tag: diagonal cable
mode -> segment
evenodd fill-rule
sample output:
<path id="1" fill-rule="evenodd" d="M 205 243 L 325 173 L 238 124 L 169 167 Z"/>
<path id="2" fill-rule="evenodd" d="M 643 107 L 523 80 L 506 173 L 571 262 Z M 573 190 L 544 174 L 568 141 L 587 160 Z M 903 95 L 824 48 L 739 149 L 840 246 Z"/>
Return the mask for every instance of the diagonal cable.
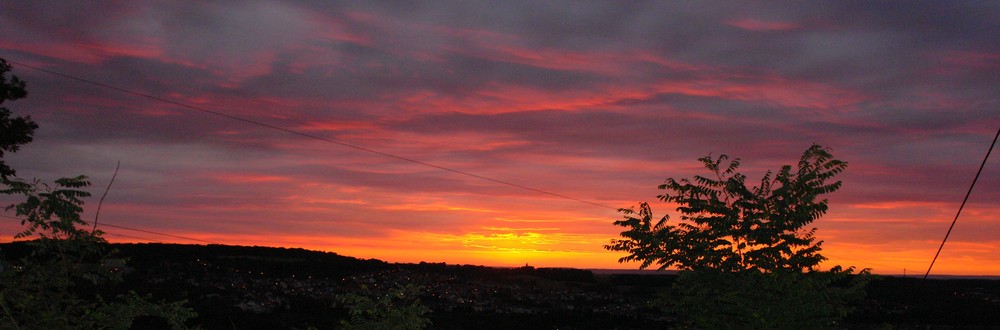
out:
<path id="1" fill-rule="evenodd" d="M 993 141 L 984 158 L 982 163 L 963 200 L 940 246 L 930 264 L 928 269 L 923 278 L 925 280 L 926 280 L 943 248 L 943 247 L 956 223 L 963 208 L 968 200 L 973 188 L 975 185 L 997 141 L 1000 136 L 1000 129 L 998 129 Z"/>
<path id="2" fill-rule="evenodd" d="M 152 100 L 177 106 L 186 109 L 200 112 L 255 125 L 307 138 L 334 144 L 366 152 L 417 164 L 482 180 L 535 192 L 542 194 L 614 210 L 619 209 L 611 206 L 551 192 L 523 185 L 450 168 L 414 159 L 395 155 L 361 146 L 331 139 L 262 122 L 216 111 L 188 104 L 166 99 L 148 94 L 114 86 L 99 82 L 25 64 L 16 61 L 8 60 L 10 63 L 69 79 L 91 84 L 128 94 Z"/>

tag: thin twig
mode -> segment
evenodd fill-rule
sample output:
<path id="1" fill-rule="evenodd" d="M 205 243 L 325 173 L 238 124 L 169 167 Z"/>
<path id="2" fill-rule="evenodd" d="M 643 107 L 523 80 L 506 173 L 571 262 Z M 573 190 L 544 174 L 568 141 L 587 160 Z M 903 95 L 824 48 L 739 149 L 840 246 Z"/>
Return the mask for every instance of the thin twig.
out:
<path id="1" fill-rule="evenodd" d="M 103 202 L 109 191 L 116 177 L 119 170 L 120 164 L 120 159 L 116 165 L 115 171 L 105 191 L 100 199 L 96 210 L 95 217 L 91 234 L 95 233 L 97 228 L 98 223 L 98 219 Z"/>

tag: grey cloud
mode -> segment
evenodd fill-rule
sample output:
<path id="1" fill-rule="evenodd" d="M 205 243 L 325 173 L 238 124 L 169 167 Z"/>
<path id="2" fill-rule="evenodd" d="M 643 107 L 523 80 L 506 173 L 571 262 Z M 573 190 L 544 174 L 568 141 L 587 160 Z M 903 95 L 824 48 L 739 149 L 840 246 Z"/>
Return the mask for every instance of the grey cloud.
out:
<path id="1" fill-rule="evenodd" d="M 717 2 L 433 2 L 376 3 L 218 1 L 209 3 L 133 2 L 103 4 L 34 1 L 0 3 L 1 56 L 105 83 L 291 129 L 323 121 L 363 122 L 363 127 L 309 131 L 345 142 L 568 195 L 605 200 L 652 199 L 641 194 L 666 178 L 699 175 L 695 159 L 713 151 L 743 158 L 747 171 L 756 172 L 795 162 L 801 150 L 814 142 L 833 147 L 835 154 L 851 163 L 838 202 L 907 201 L 949 202 L 964 191 L 998 122 L 998 5 L 968 1 L 843 1 L 827 3 L 764 5 Z M 462 223 L 444 213 L 378 209 L 404 194 L 449 198 L 456 195 L 511 200 L 530 197 L 525 192 L 332 145 L 325 149 L 293 135 L 199 113 L 14 66 L 16 73 L 28 81 L 30 97 L 10 104 L 15 113 L 32 115 L 42 125 L 34 143 L 11 158 L 26 174 L 107 173 L 119 157 L 129 166 L 121 182 L 121 203 L 170 210 L 174 215 L 148 215 L 167 225 L 175 214 L 192 217 L 188 228 L 222 231 L 240 226 L 239 220 L 220 220 L 219 226 L 203 224 L 213 218 L 255 218 L 252 213 L 199 207 L 252 205 L 280 210 L 285 202 L 271 197 L 295 194 L 297 187 L 278 184 L 226 185 L 205 178 L 212 172 L 288 176 L 294 182 L 360 187 L 367 205 L 339 204 L 315 213 L 265 214 L 305 228 L 318 228 L 296 219 L 328 217 L 332 224 L 364 223 L 368 217 L 389 228 L 439 230 Z M 583 100 L 573 109 L 514 109 L 506 113 L 476 113 L 476 106 L 486 103 L 500 107 L 520 95 L 499 95 L 509 89 Z M 616 58 L 597 70 L 528 64 L 549 54 Z M 990 207 L 998 200 L 996 162 L 990 162 L 972 202 Z M 728 23 L 743 19 L 796 25 L 788 30 L 748 31 Z M 851 99 L 835 106 L 813 108 L 777 99 L 802 91 L 805 101 Z M 491 149 L 474 149 L 467 135 L 489 142 L 518 142 Z M 762 81 L 779 87 L 776 95 L 753 95 Z M 694 94 L 721 86 L 726 97 Z M 282 226 L 256 218 L 270 230 L 283 232 Z M 662 86 L 690 86 L 693 91 L 671 91 Z M 436 109 L 435 99 L 459 109 Z M 379 235 L 379 229 L 344 235 Z M 525 54 L 493 54 L 508 50 Z"/>

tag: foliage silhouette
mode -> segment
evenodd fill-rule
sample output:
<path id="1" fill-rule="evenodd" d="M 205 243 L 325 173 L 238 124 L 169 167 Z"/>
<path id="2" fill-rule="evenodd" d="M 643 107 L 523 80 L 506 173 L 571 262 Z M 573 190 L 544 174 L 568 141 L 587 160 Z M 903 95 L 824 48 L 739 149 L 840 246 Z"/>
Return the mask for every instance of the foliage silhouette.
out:
<path id="1" fill-rule="evenodd" d="M 15 171 L 3 162 L 3 151 L 14 152 L 22 145 L 31 141 L 36 125 L 28 118 L 14 116 L 7 108 L 1 108 L 0 114 L 0 194 L 21 196 L 25 201 L 7 206 L 4 211 L 14 210 L 25 228 L 13 238 L 34 238 L 31 254 L 17 261 L 0 260 L 4 270 L 0 273 L 0 308 L 3 314 L 0 328 L 57 329 L 91 328 L 129 329 L 135 319 L 142 317 L 158 318 L 174 329 L 185 328 L 184 322 L 195 314 L 188 308 L 183 307 L 184 302 L 155 303 L 133 292 L 121 294 L 109 302 L 99 293 L 107 284 L 121 281 L 121 274 L 105 260 L 107 244 L 99 230 L 88 231 L 77 227 L 87 225 L 81 218 L 83 199 L 91 195 L 81 189 L 91 185 L 86 176 L 56 179 L 53 185 L 42 183 L 37 179 L 30 182 L 15 177 Z M 25 83 L 16 77 L 5 78 L 10 66 L 0 58 L 0 102 L 25 97 Z"/>
<path id="2" fill-rule="evenodd" d="M 22 195 L 26 201 L 6 207 L 16 211 L 26 229 L 15 236 L 16 238 L 37 237 L 32 243 L 32 253 L 3 272 L 0 290 L 0 305 L 4 313 L 4 326 L 14 328 L 64 329 L 71 328 L 97 328 L 126 329 L 140 316 L 162 317 L 174 329 L 184 328 L 184 321 L 195 315 L 190 309 L 183 307 L 184 302 L 164 303 L 153 303 L 133 292 L 120 295 L 110 302 L 94 292 L 109 284 L 121 281 L 121 275 L 105 258 L 107 247 L 101 231 L 82 230 L 76 225 L 85 225 L 80 216 L 83 200 L 89 193 L 75 189 L 90 186 L 85 176 L 57 179 L 54 187 L 36 182 L 28 183 L 16 178 L 8 181 L 8 188 L 0 190 L 1 194 Z"/>
<path id="3" fill-rule="evenodd" d="M 3 106 L 4 101 L 16 100 L 27 96 L 26 85 L 24 81 L 12 75 L 8 78 L 11 67 L 4 59 L 0 59 L 0 183 L 6 182 L 11 177 L 15 175 L 15 170 L 9 167 L 3 160 L 5 152 L 17 152 L 20 146 L 31 142 L 34 131 L 38 126 L 28 117 L 14 116 L 9 109 Z"/>
<path id="4" fill-rule="evenodd" d="M 669 296 L 668 308 L 687 319 L 688 325 L 707 328 L 751 328 L 822 327 L 830 325 L 850 311 L 849 303 L 863 297 L 863 288 L 870 272 L 861 271 L 862 276 L 852 277 L 853 268 L 843 269 L 838 266 L 824 273 L 816 268 L 825 258 L 820 253 L 822 241 L 816 241 L 816 229 L 806 227 L 828 211 L 828 200 L 820 197 L 840 189 L 842 182 L 831 180 L 846 169 L 847 163 L 833 158 L 828 149 L 814 144 L 804 152 L 796 167 L 785 165 L 776 173 L 769 171 L 762 178 L 759 186 L 747 187 L 746 176 L 738 172 L 741 160 L 724 156 L 699 158 L 711 175 L 678 180 L 671 178 L 658 188 L 667 192 L 657 197 L 660 201 L 677 204 L 681 220 L 673 224 L 666 215 L 654 222 L 653 212 L 647 203 L 641 203 L 639 210 L 621 208 L 624 218 L 613 223 L 626 229 L 621 233 L 622 239 L 612 239 L 605 249 L 629 253 L 618 262 L 639 262 L 641 270 L 655 264 L 659 270 L 674 266 L 682 271 Z"/>
<path id="5" fill-rule="evenodd" d="M 347 329 L 422 329 L 430 325 L 430 319 L 426 316 L 432 311 L 423 305 L 416 296 L 421 288 L 411 285 L 405 286 L 397 286 L 380 295 L 372 292 L 367 286 L 362 286 L 360 292 L 346 294 L 340 297 L 341 302 L 349 307 L 350 321 L 343 321 L 342 325 Z"/>

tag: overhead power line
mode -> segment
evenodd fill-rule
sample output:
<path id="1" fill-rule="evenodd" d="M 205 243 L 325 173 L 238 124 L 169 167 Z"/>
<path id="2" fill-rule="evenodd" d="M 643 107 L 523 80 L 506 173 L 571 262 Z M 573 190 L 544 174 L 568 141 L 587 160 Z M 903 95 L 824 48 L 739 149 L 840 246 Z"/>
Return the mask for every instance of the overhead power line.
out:
<path id="1" fill-rule="evenodd" d="M 134 231 L 146 233 L 187 240 L 201 242 L 211 244 L 223 245 L 221 243 L 200 239 L 194 238 L 178 235 L 169 234 L 158 232 L 128 227 L 103 223 L 99 225 L 109 227 Z"/>
<path id="2" fill-rule="evenodd" d="M 971 184 L 951 224 L 948 229 L 944 238 L 929 266 L 927 271 L 922 279 L 926 280 L 932 269 L 957 221 L 961 212 L 969 198 L 973 188 L 978 180 L 987 161 L 1000 135 L 1000 130 L 999 128 L 982 162 L 980 167 Z"/>
<path id="3" fill-rule="evenodd" d="M 97 86 L 148 99 L 177 106 L 186 109 L 213 115 L 295 135 L 362 151 L 407 162 L 413 163 L 461 175 L 542 194 L 605 208 L 615 210 L 619 208 L 569 196 L 551 192 L 536 188 L 455 169 L 388 153 L 357 145 L 339 141 L 258 121 L 224 113 L 188 104 L 159 97 L 148 94 L 95 81 L 22 63 L 16 61 L 8 60 L 8 62 L 42 72 L 81 82 L 92 84 Z"/>
<path id="4" fill-rule="evenodd" d="M 141 237 L 129 235 L 117 233 L 106 232 L 107 235 L 111 235 L 112 236 L 128 238 L 140 240 L 155 243 L 163 243 L 161 242 L 156 240 L 143 237 Z"/>
<path id="5" fill-rule="evenodd" d="M 189 237 L 164 233 L 148 230 L 139 229 L 135 228 L 117 225 L 103 223 L 99 225 L 101 226 L 110 227 L 120 229 L 133 231 L 175 238 L 186 240 L 199 242 L 211 244 L 215 244 L 222 245 L 221 243 Z M 11 216 L 4 215 L 0 215 L 2 217 L 11 219 L 24 221 L 25 219 L 20 218 Z M 118 236 L 129 237 L 133 236 L 123 235 Z M 154 241 L 152 240 L 143 238 L 141 239 L 147 240 Z"/>

